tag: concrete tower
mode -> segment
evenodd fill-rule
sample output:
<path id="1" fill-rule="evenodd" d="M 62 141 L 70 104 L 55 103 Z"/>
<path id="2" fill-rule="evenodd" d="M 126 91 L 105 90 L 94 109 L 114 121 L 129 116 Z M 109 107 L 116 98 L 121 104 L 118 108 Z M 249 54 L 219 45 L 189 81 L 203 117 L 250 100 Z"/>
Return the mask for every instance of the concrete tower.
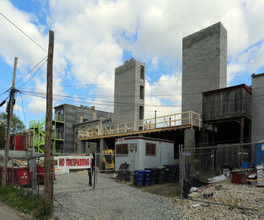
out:
<path id="1" fill-rule="evenodd" d="M 191 110 L 202 115 L 202 92 L 223 88 L 227 86 L 227 32 L 223 25 L 219 22 L 188 36 L 183 38 L 183 46 L 182 69 L 182 112 Z"/>
<path id="2" fill-rule="evenodd" d="M 145 88 L 145 64 L 138 61 L 133 58 L 131 60 L 125 61 L 123 65 L 115 69 L 115 80 L 114 103 L 114 122 L 115 124 L 127 122 L 133 122 L 144 118 L 144 110 Z"/>

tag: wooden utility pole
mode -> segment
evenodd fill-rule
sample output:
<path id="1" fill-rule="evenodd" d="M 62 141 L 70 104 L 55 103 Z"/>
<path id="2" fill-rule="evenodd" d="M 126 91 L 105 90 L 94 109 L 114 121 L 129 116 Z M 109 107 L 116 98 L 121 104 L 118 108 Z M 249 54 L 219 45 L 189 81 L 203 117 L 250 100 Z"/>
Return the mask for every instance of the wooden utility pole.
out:
<path id="1" fill-rule="evenodd" d="M 10 141 L 11 125 L 12 119 L 13 109 L 15 102 L 14 100 L 15 90 L 16 71 L 18 58 L 16 56 L 14 62 L 13 76 L 12 83 L 12 87 L 10 93 L 9 101 L 7 105 L 8 105 L 7 110 L 8 108 L 7 121 L 7 132 L 5 150 L 5 154 L 3 167 L 2 180 L 2 186 L 6 186 L 7 178 L 7 165 L 9 153 Z"/>
<path id="2" fill-rule="evenodd" d="M 52 136 L 52 104 L 53 96 L 52 92 L 53 82 L 52 84 L 53 76 L 53 72 L 52 74 L 53 66 L 53 60 L 54 38 L 54 32 L 50 30 L 49 33 L 49 46 L 48 50 L 47 71 L 47 84 L 46 105 L 46 119 L 45 140 L 45 146 L 44 167 L 44 190 L 45 194 L 44 199 L 45 207 L 51 206 L 52 202 L 52 184 L 51 177 L 52 179 L 51 172 L 51 158 Z"/>

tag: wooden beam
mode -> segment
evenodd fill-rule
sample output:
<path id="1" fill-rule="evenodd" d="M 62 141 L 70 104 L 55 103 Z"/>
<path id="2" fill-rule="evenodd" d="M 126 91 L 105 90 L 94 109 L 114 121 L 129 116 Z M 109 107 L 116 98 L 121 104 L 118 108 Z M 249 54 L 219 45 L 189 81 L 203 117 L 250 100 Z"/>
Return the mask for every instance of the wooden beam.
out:
<path id="1" fill-rule="evenodd" d="M 168 131 L 184 129 L 189 128 L 191 128 L 192 125 L 190 124 L 186 124 L 188 125 L 182 125 L 170 127 L 158 128 L 154 129 L 142 130 L 129 132 L 113 134 L 103 135 L 97 136 L 93 136 L 81 138 L 79 138 L 80 141 L 100 139 L 109 138 L 118 137 L 127 136 L 131 136 L 145 134 L 155 133 L 160 132 L 164 132 Z"/>

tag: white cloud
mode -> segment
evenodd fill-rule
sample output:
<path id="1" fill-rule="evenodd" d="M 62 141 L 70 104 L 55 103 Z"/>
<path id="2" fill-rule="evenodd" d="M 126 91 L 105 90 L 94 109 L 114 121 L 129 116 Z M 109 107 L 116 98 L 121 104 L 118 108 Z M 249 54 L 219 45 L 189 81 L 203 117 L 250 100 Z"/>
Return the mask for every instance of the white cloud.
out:
<path id="1" fill-rule="evenodd" d="M 155 76 L 158 82 L 151 84 L 146 83 L 146 95 L 157 95 L 156 97 L 146 96 L 146 115 L 153 115 L 155 110 L 165 114 L 180 110 L 181 100 L 181 87 L 180 72 L 182 48 L 182 38 L 199 30 L 215 23 L 221 21 L 228 31 L 228 52 L 229 56 L 228 77 L 229 84 L 240 72 L 249 72 L 256 71 L 263 66 L 262 62 L 264 31 L 262 25 L 264 18 L 264 1 L 252 1 L 248 0 L 234 1 L 223 0 L 219 1 L 203 0 L 199 1 L 189 0 L 184 1 L 164 0 L 117 0 L 113 1 L 103 0 L 81 0 L 73 4 L 72 0 L 49 0 L 49 15 L 47 19 L 48 25 L 44 27 L 39 24 L 37 16 L 17 9 L 7 0 L 1 0 L 0 7 L 2 12 L 35 40 L 46 48 L 48 44 L 48 35 L 43 31 L 49 27 L 55 31 L 54 64 L 54 94 L 66 94 L 60 85 L 64 83 L 64 77 L 71 80 L 72 84 L 85 84 L 92 83 L 98 85 L 94 88 L 87 87 L 87 94 L 98 96 L 87 100 L 89 105 L 95 105 L 97 109 L 108 111 L 113 110 L 114 76 L 114 69 L 122 64 L 123 55 L 125 50 L 131 52 L 136 59 L 146 63 L 147 67 L 159 74 Z M 12 67 L 14 55 L 19 57 L 19 67 L 23 73 L 37 63 L 44 57 L 46 53 L 1 17 L 0 54 L 7 63 Z M 34 91 L 45 93 L 45 69 L 33 79 Z M 45 111 L 45 101 L 37 97 L 30 99 L 29 110 L 33 112 Z M 168 103 L 176 108 L 165 108 Z M 161 67 L 166 71 L 161 77 Z M 148 81 L 153 80 L 150 73 Z M 63 100 L 56 100 L 57 104 Z"/>
<path id="2" fill-rule="evenodd" d="M 154 117 L 154 112 L 157 111 L 160 116 L 163 115 L 167 115 L 175 113 L 179 113 L 181 109 L 181 82 L 180 78 L 174 75 L 162 75 L 157 82 L 156 82 L 151 86 L 148 81 L 147 83 L 146 81 L 145 91 L 146 95 L 145 104 L 145 118 L 149 118 Z M 169 108 L 167 102 L 173 103 Z"/>
<path id="3" fill-rule="evenodd" d="M 44 51 L 23 34 L 2 16 L 0 16 L 1 21 L 0 24 L 1 33 L 0 38 L 0 44 L 1 50 L 0 54 L 9 65 L 13 66 L 13 61 L 14 57 L 18 57 L 18 67 L 22 72 L 26 72 L 28 66 L 32 67 L 42 59 L 47 53 Z M 47 45 L 47 41 L 45 40 L 45 36 L 42 31 L 42 25 L 35 25 L 32 23 L 37 23 L 37 18 L 33 15 L 19 10 L 13 6 L 10 2 L 6 0 L 2 0 L 0 3 L 1 13 L 2 13 L 15 24 L 37 42 L 44 47 Z"/>

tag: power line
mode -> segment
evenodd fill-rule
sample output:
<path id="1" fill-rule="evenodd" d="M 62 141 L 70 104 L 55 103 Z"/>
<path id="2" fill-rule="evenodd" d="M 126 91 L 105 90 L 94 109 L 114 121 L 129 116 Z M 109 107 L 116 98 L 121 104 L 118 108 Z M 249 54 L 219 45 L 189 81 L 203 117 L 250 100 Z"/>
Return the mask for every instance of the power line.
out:
<path id="1" fill-rule="evenodd" d="M 53 95 L 58 97 L 65 98 L 94 98 L 92 97 L 98 98 L 102 97 L 109 98 L 114 97 L 114 95 L 78 95 L 78 97 L 75 97 L 77 96 L 73 94 L 67 95 L 63 95 L 55 94 Z M 179 93 L 177 94 L 164 94 L 160 95 L 158 94 L 148 95 L 143 96 L 145 97 L 168 97 L 181 96 L 183 95 Z M 22 92 L 29 94 L 29 93 L 41 95 L 45 95 L 46 94 L 42 92 L 35 92 L 28 90 L 19 90 Z M 133 95 L 135 96 L 127 95 L 121 95 L 118 97 L 127 98 L 131 97 L 133 98 L 137 98 L 141 96 L 139 95 Z M 252 100 L 250 99 L 254 96 L 249 96 L 251 97 L 244 97 L 243 100 Z M 185 95 L 197 95 L 197 93 L 195 92 L 191 93 L 183 94 Z M 260 97 L 264 96 L 264 95 L 256 95 L 253 97 Z M 253 88 L 256 89 L 263 89 L 260 87 L 258 88 Z M 237 102 L 237 100 L 234 100 L 232 101 Z M 230 102 L 229 100 L 226 101 Z M 201 104 L 198 105 L 202 105 L 202 102 Z"/>
<path id="2" fill-rule="evenodd" d="M 96 86 L 103 85 L 110 85 L 127 84 L 133 84 L 136 82 L 132 81 L 124 81 L 122 82 L 104 83 L 97 83 L 79 84 L 74 84 L 68 85 L 54 86 L 54 88 L 63 88 L 80 87 Z M 183 80 L 189 80 L 196 79 L 198 80 L 203 79 L 207 79 L 224 78 L 228 78 L 226 77 L 193 77 L 182 79 L 182 77 L 180 77 L 173 80 L 151 80 L 145 81 L 149 83 L 152 82 L 167 82 Z M 238 75 L 235 77 L 250 77 L 250 75 Z"/>
<path id="3" fill-rule="evenodd" d="M 21 86 L 18 87 L 21 88 L 25 85 L 30 81 L 32 80 L 32 79 L 42 67 L 46 62 L 47 61 L 46 59 L 44 63 L 43 61 L 44 59 L 41 61 L 43 62 L 35 72 L 27 82 L 26 82 Z"/>
<path id="4" fill-rule="evenodd" d="M 10 91 L 11 90 L 11 86 L 10 88 L 1 94 L 0 93 L 0 97 L 4 94 Z"/>
<path id="5" fill-rule="evenodd" d="M 114 104 L 112 103 L 106 103 L 96 102 L 92 102 L 91 106 L 92 105 L 101 106 L 103 107 L 114 108 Z M 161 108 L 175 107 L 174 108 L 180 107 L 180 105 L 178 106 L 170 106 L 152 105 L 146 105 L 145 103 L 145 107 L 148 108 L 148 107 Z M 135 108 L 134 105 L 125 104 L 122 106 L 122 110 L 127 111 Z M 88 104 L 84 102 L 72 101 L 71 99 L 70 103 L 73 105 L 86 105 Z M 44 95 L 42 96 L 30 94 L 24 94 L 27 95 L 44 99 L 46 99 L 46 97 Z M 60 98 L 53 97 L 55 101 L 60 100 Z M 154 112 L 152 111 L 147 111 L 145 108 L 145 112 Z M 168 112 L 166 111 L 158 110 L 160 111 L 158 112 Z"/>
<path id="6" fill-rule="evenodd" d="M 134 104 L 133 103 L 123 102 L 118 102 L 102 100 L 103 101 L 97 101 L 89 100 L 92 102 L 96 104 L 97 105 L 109 106 L 113 106 L 115 103 L 119 105 L 121 109 L 122 108 L 134 108 Z M 26 95 L 28 95 L 43 98 L 45 99 L 46 98 L 45 93 L 42 93 L 25 91 L 19 90 Z M 182 105 L 146 105 L 145 103 L 145 107 L 157 107 L 161 108 L 176 107 L 182 107 Z M 73 96 L 63 95 L 58 95 L 54 94 L 54 96 L 56 100 L 60 100 L 60 98 L 68 99 L 70 100 L 75 99 L 77 98 Z M 201 106 L 202 108 L 202 104 L 194 104 L 191 106 L 195 105 L 196 106 Z M 86 98 L 89 99 L 91 98 L 89 97 L 82 96 L 82 99 Z M 255 103 L 260 105 L 263 104 L 264 104 L 264 102 L 258 102 L 260 103 Z M 230 106 L 233 104 L 230 102 L 229 102 L 226 104 Z M 259 95 L 259 97 L 263 97 L 263 95 Z M 251 98 L 245 98 L 249 100 Z M 217 107 L 219 103 L 218 102 L 216 107 Z M 190 105 L 186 105 L 184 106 L 188 106 Z M 82 104 L 84 103 L 79 103 Z"/>
<path id="7" fill-rule="evenodd" d="M 39 44 L 34 40 L 20 28 L 14 23 L 9 19 L 1 12 L 0 11 L 0 15 L 3 17 L 14 26 L 22 33 L 27 37 L 38 46 L 43 50 L 46 52 L 48 51 L 45 49 Z"/>
<path id="8" fill-rule="evenodd" d="M 39 65 L 46 59 L 47 59 L 47 56 L 46 56 L 37 64 L 28 72 L 15 83 L 17 84 L 29 74 Z"/>

